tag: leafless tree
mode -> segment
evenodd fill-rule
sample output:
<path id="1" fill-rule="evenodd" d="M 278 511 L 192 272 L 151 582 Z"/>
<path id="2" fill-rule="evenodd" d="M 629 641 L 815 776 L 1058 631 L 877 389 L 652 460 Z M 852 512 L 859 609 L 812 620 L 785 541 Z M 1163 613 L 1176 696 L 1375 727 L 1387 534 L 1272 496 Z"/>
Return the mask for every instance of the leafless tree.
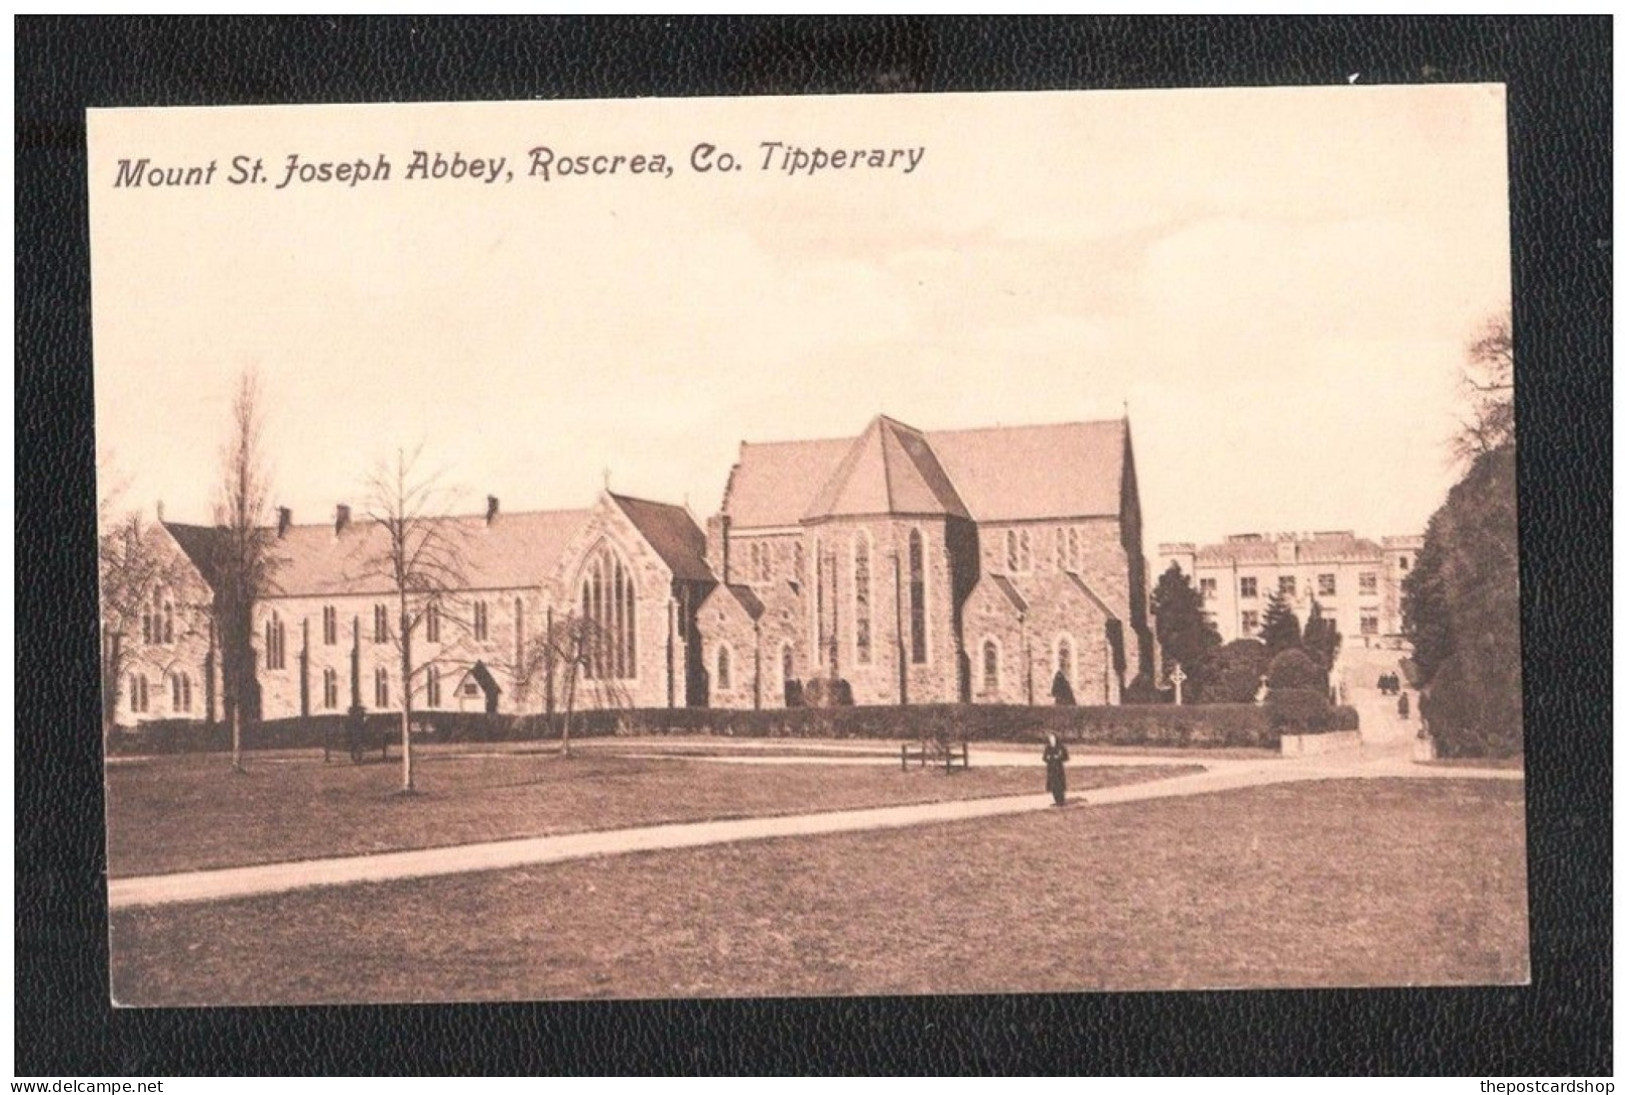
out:
<path id="1" fill-rule="evenodd" d="M 412 701 L 416 687 L 430 667 L 448 656 L 444 649 L 440 658 L 419 659 L 414 644 L 419 631 L 432 612 L 447 622 L 457 622 L 461 595 L 469 586 L 466 568 L 467 524 L 451 515 L 456 495 L 441 484 L 442 475 L 422 468 L 422 446 L 410 452 L 398 450 L 393 461 L 382 462 L 367 479 L 365 504 L 368 517 L 377 525 L 382 535 L 362 540 L 368 549 L 355 562 L 356 578 L 383 579 L 395 600 L 395 631 L 387 637 L 397 652 L 401 683 L 402 791 L 408 793 L 415 791 L 411 734 Z"/>
<path id="2" fill-rule="evenodd" d="M 522 669 L 526 680 L 542 680 L 548 696 L 546 716 L 551 722 L 555 716 L 555 687 L 562 705 L 561 752 L 566 759 L 572 757 L 571 734 L 578 700 L 585 694 L 591 697 L 596 709 L 618 709 L 630 706 L 629 697 L 621 684 L 593 671 L 609 662 L 605 652 L 609 638 L 592 619 L 571 613 L 554 621 L 545 630 L 543 641 L 535 646 Z"/>
<path id="3" fill-rule="evenodd" d="M 103 712 L 104 741 L 113 733 L 121 681 L 138 656 L 132 650 L 136 633 L 144 630 L 142 650 L 152 643 L 153 613 L 163 593 L 179 589 L 182 570 L 178 556 L 161 542 L 160 533 L 136 511 L 114 521 L 105 512 L 114 502 L 110 499 L 104 504 L 104 527 L 99 539 L 99 596 L 102 622 Z"/>
<path id="4" fill-rule="evenodd" d="M 1452 445 L 1457 458 L 1469 463 L 1478 456 L 1515 442 L 1515 423 L 1513 394 L 1514 374 L 1514 353 L 1510 313 L 1504 312 L 1485 322 L 1469 346 L 1460 379 L 1460 386 L 1469 410 Z"/>
<path id="5" fill-rule="evenodd" d="M 262 395 L 255 372 L 250 368 L 241 374 L 232 404 L 230 433 L 222 452 L 222 475 L 219 492 L 219 515 L 213 563 L 217 626 L 221 641 L 222 694 L 232 731 L 232 770 L 242 772 L 242 726 L 246 711 L 258 716 L 254 632 L 255 607 L 272 586 L 281 562 L 277 549 L 275 530 L 267 527 L 271 482 L 263 450 L 264 417 Z"/>

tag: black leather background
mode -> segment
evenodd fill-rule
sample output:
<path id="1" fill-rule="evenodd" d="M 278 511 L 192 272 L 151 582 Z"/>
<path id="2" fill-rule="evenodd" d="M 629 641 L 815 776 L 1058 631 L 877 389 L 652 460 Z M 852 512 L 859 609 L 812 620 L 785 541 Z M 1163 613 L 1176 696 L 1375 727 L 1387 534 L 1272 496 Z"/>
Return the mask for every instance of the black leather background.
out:
<path id="1" fill-rule="evenodd" d="M 1611 88 L 1610 21 L 928 21 L 762 21 L 374 22 L 324 18 L 307 21 L 17 21 L 16 1066 L 19 1074 L 682 1072 L 1452 1073 L 1473 1076 L 1611 1073 Z M 1494 80 L 1509 83 L 1524 571 L 1533 986 L 1528 988 L 305 1009 L 113 1012 L 109 1007 L 97 710 L 94 475 L 83 108 L 87 106 L 1342 83 L 1355 71 L 1364 83 Z"/>

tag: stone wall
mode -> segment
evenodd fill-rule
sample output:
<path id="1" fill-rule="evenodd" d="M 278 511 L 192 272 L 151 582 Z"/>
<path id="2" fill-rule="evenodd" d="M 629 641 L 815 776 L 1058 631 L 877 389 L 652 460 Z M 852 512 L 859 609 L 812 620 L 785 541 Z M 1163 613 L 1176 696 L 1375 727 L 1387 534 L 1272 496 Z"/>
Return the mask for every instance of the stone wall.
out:
<path id="1" fill-rule="evenodd" d="M 139 617 L 122 622 L 123 632 L 117 639 L 122 654 L 118 681 L 104 682 L 117 690 L 112 708 L 115 724 L 128 726 L 159 719 L 193 719 L 206 722 L 221 716 L 218 656 L 211 659 L 211 593 L 166 532 L 156 525 L 152 532 L 155 550 L 169 552 L 180 579 L 174 587 L 159 591 L 153 602 L 159 630 L 144 636 Z M 146 704 L 137 710 L 132 677 L 145 680 Z M 180 687 L 178 704 L 176 684 L 184 680 L 186 686 Z"/>
<path id="2" fill-rule="evenodd" d="M 709 706 L 734 709 L 752 709 L 768 704 L 768 696 L 757 692 L 759 664 L 762 678 L 772 680 L 765 664 L 766 654 L 759 645 L 756 624 L 734 593 L 726 587 L 717 586 L 700 606 L 698 618 L 701 636 L 701 654 L 707 673 Z M 727 674 L 723 674 L 721 662 L 724 650 L 728 659 Z M 782 706 L 782 697 L 771 706 Z"/>
<path id="3" fill-rule="evenodd" d="M 1063 664 L 1077 704 L 1112 705 L 1120 700 L 1120 684 L 1106 635 L 1106 614 L 1069 579 L 1052 572 L 1012 580 L 1028 605 L 1023 614 L 990 578 L 980 583 L 967 602 L 965 613 L 965 642 L 970 661 L 972 702 L 1045 705 L 1053 702 L 1054 673 Z M 998 676 L 996 686 L 989 680 L 987 646 L 991 641 L 997 654 Z"/>

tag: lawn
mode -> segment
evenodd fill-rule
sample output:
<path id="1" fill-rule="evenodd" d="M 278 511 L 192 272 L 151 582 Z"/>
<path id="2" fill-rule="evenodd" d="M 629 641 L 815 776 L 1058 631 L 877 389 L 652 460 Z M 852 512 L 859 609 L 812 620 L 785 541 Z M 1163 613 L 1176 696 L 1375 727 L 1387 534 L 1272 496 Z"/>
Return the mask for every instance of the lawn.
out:
<path id="1" fill-rule="evenodd" d="M 319 753 L 250 756 L 248 775 L 234 776 L 221 755 L 170 756 L 107 766 L 109 875 L 117 877 L 675 822 L 784 814 L 1043 792 L 1042 768 L 974 767 L 947 777 L 941 769 L 903 771 L 889 765 L 734 765 L 672 759 L 642 759 L 588 751 L 567 762 L 556 754 L 429 749 L 417 754 L 417 795 L 399 796 L 400 763 L 323 764 Z M 1072 785 L 1079 790 L 1193 772 L 1190 766 L 1073 769 Z"/>
<path id="2" fill-rule="evenodd" d="M 1519 782 L 1414 779 L 1303 783 L 1096 808 L 1085 807 L 913 829 L 799 838 L 610 857 L 542 867 L 118 912 L 111 918 L 114 997 L 134 1005 L 247 1004 L 373 1001 L 1119 990 L 1185 988 L 1519 983 L 1528 980 L 1523 791 Z"/>

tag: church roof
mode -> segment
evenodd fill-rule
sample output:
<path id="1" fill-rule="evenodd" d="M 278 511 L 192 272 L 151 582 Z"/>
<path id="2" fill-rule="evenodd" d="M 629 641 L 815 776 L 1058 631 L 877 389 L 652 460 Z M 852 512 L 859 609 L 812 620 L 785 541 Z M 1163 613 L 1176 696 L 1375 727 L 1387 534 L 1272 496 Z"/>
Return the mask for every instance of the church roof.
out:
<path id="1" fill-rule="evenodd" d="M 808 519 L 850 515 L 895 514 L 970 517 L 964 505 L 921 432 L 883 416 L 875 419 L 850 447 L 802 517 Z"/>
<path id="2" fill-rule="evenodd" d="M 925 435 L 976 521 L 982 522 L 1105 516 L 1119 516 L 1127 447 L 1126 420 L 931 432 Z"/>
<path id="3" fill-rule="evenodd" d="M 852 446 L 852 440 L 847 438 L 791 442 L 743 443 L 723 503 L 723 511 L 731 516 L 735 527 L 746 528 L 788 527 L 797 525 L 816 497 L 820 488 Z"/>
<path id="4" fill-rule="evenodd" d="M 1128 454 L 1126 420 L 923 432 L 881 415 L 858 438 L 743 445 L 722 505 L 734 528 L 790 527 L 804 519 L 849 514 L 950 514 L 984 522 L 1119 516 Z"/>
<path id="5" fill-rule="evenodd" d="M 710 581 L 716 580 L 705 561 L 705 536 L 685 507 L 633 498 L 612 493 L 608 496 L 614 501 L 678 579 Z"/>
<path id="6" fill-rule="evenodd" d="M 1002 574 L 991 574 L 987 576 L 995 588 L 1001 592 L 1016 610 L 1025 615 L 1030 605 L 1010 578 Z"/>
<path id="7" fill-rule="evenodd" d="M 1068 571 L 1065 576 L 1080 589 L 1090 601 L 1096 605 L 1107 617 L 1121 620 L 1127 618 L 1128 613 L 1108 605 L 1081 576 L 1074 572 Z"/>

